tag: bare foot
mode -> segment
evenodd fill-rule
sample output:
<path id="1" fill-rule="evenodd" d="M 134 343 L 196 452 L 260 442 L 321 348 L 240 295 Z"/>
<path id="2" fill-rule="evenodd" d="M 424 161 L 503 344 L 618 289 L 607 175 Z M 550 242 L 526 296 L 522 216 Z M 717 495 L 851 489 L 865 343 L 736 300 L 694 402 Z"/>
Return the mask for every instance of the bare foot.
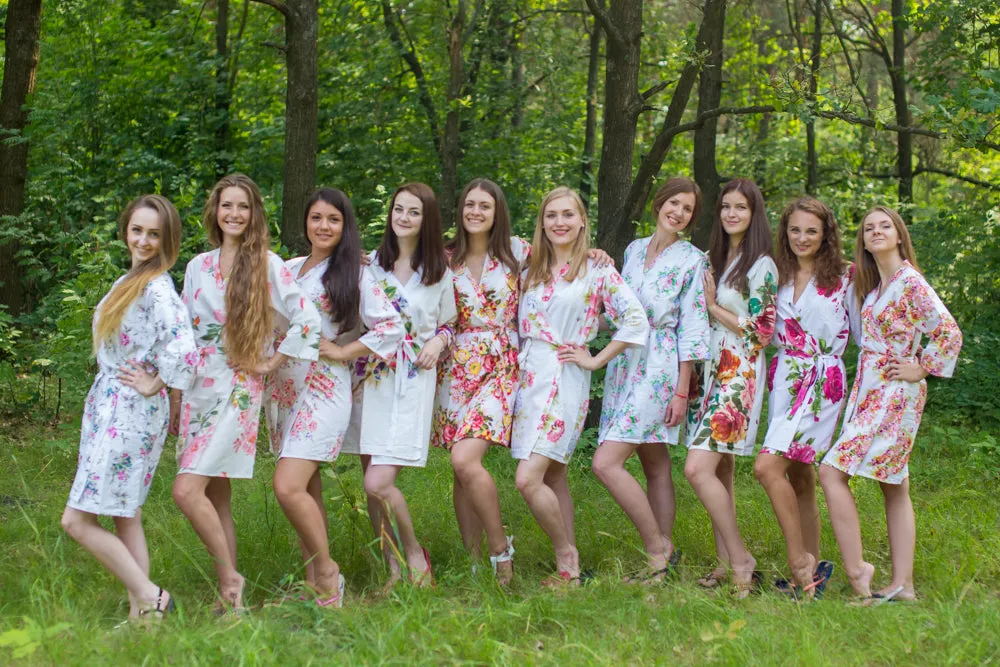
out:
<path id="1" fill-rule="evenodd" d="M 716 588 L 722 582 L 728 578 L 728 572 L 727 563 L 720 563 L 714 570 L 697 580 L 697 583 L 700 587 L 709 589 Z"/>
<path id="2" fill-rule="evenodd" d="M 755 583 L 754 573 L 756 566 L 756 560 L 747 552 L 747 560 L 739 566 L 733 566 L 732 577 L 737 599 L 744 599 L 748 597 L 753 590 Z"/>
<path id="3" fill-rule="evenodd" d="M 815 557 L 807 553 L 794 565 L 790 564 L 791 575 L 793 583 L 797 586 L 810 591 L 811 593 L 814 580 L 814 576 L 816 565 L 816 561 Z"/>
<path id="4" fill-rule="evenodd" d="M 238 575 L 239 579 L 224 586 L 220 585 L 220 598 L 215 610 L 216 613 L 225 613 L 229 611 L 238 613 L 246 610 L 244 605 L 243 594 L 246 582 L 244 577 Z"/>
<path id="5" fill-rule="evenodd" d="M 871 598 L 871 583 L 873 579 L 875 571 L 874 565 L 866 562 L 862 562 L 861 570 L 856 575 L 848 574 L 850 583 L 856 594 L 863 598 Z"/>
<path id="6" fill-rule="evenodd" d="M 500 586 L 505 587 L 510 586 L 514 573 L 513 562 L 509 560 L 507 561 L 499 561 L 496 565 L 496 579 Z"/>
<path id="7" fill-rule="evenodd" d="M 312 587 L 316 592 L 318 597 L 327 598 L 337 594 L 339 590 L 339 582 L 340 574 L 339 565 L 333 561 L 333 567 L 328 571 L 316 574 L 316 584 Z"/>
<path id="8" fill-rule="evenodd" d="M 559 573 L 565 572 L 569 574 L 571 578 L 578 579 L 579 575 L 579 554 L 575 546 L 570 546 L 565 549 L 556 552 L 556 568 Z"/>

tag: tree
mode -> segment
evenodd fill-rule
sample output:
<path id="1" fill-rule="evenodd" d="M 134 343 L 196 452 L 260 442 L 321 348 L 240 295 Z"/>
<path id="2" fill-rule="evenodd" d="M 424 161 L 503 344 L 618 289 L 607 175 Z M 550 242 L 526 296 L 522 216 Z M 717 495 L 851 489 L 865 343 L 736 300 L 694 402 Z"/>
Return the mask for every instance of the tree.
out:
<path id="1" fill-rule="evenodd" d="M 715 216 L 715 204 L 721 190 L 716 162 L 716 141 L 718 117 L 714 115 L 694 131 L 693 175 L 701 190 L 704 203 L 699 220 L 692 221 L 693 231 L 693 242 L 701 248 L 707 248 L 710 233 Z M 712 38 L 699 79 L 697 111 L 699 115 L 719 107 L 722 97 L 722 81 L 724 30 L 721 28 L 712 32 Z M 723 27 L 725 22 L 725 0 L 706 5 L 705 19 Z M 707 16 L 709 11 L 713 12 L 713 16 Z"/>
<path id="2" fill-rule="evenodd" d="M 5 57 L 2 89 L 0 93 L 0 217 L 20 215 L 23 208 L 28 166 L 28 144 L 21 135 L 28 122 L 27 100 L 34 88 L 39 55 L 42 0 L 11 0 L 8 5 L 5 26 Z M 0 239 L 0 300 L 11 312 L 19 313 L 25 301 L 16 259 L 18 244 L 13 241 Z"/>

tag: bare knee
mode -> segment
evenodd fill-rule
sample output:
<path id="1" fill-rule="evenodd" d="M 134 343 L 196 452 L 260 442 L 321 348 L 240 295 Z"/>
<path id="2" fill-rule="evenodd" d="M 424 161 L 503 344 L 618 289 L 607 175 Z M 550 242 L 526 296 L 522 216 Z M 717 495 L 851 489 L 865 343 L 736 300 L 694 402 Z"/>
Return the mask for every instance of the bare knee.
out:
<path id="1" fill-rule="evenodd" d="M 697 460 L 693 460 L 690 455 L 685 463 L 684 472 L 685 477 L 692 486 L 699 486 L 706 478 L 714 473 Z"/>
<path id="2" fill-rule="evenodd" d="M 74 539 L 77 539 L 85 523 L 85 519 L 81 512 L 68 507 L 67 506 L 61 518 L 61 525 L 64 531 Z"/>
<path id="3" fill-rule="evenodd" d="M 453 451 L 451 458 L 452 467 L 455 475 L 464 486 L 469 486 L 483 469 L 480 457 L 475 452 L 459 451 Z"/>
<path id="4" fill-rule="evenodd" d="M 841 486 L 846 487 L 849 479 L 847 475 L 841 471 L 828 465 L 819 465 L 819 477 L 821 485 L 826 493 L 831 489 L 835 489 Z"/>
<path id="5" fill-rule="evenodd" d="M 296 493 L 306 490 L 304 488 L 288 475 L 276 474 L 274 480 L 274 488 L 275 496 L 282 505 L 286 504 Z"/>
<path id="6" fill-rule="evenodd" d="M 788 479 L 797 497 L 798 496 L 805 496 L 813 493 L 815 489 L 816 479 L 815 473 L 812 467 L 808 464 L 799 463 L 791 466 L 788 472 Z"/>
<path id="7" fill-rule="evenodd" d="M 519 466 L 515 475 L 515 486 L 522 496 L 528 495 L 541 484 L 541 480 L 540 476 L 533 474 Z"/>
<path id="8" fill-rule="evenodd" d="M 364 476 L 364 488 L 366 495 L 379 499 L 384 499 L 387 497 L 394 485 L 392 480 L 376 473 L 370 472 Z"/>
<path id="9" fill-rule="evenodd" d="M 785 476 L 786 469 L 781 460 L 775 460 L 777 457 L 762 455 L 757 457 L 754 463 L 754 473 L 755 477 L 763 486 L 767 487 Z"/>
<path id="10" fill-rule="evenodd" d="M 199 496 L 204 496 L 204 490 L 196 485 L 181 477 L 175 478 L 172 490 L 172 496 L 175 503 L 184 513 Z"/>
<path id="11" fill-rule="evenodd" d="M 592 462 L 592 471 L 602 484 L 607 485 L 609 480 L 613 475 L 615 471 L 623 467 L 609 457 L 601 455 L 602 450 L 599 447 Z"/>

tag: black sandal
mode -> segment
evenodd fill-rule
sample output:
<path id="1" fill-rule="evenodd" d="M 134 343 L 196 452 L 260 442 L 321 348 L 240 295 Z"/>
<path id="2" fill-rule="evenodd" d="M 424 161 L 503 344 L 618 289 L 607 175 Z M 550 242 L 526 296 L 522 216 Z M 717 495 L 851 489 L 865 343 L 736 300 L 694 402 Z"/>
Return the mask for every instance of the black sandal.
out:
<path id="1" fill-rule="evenodd" d="M 160 587 L 156 601 L 156 605 L 150 609 L 143 609 L 139 611 L 139 617 L 156 614 L 152 618 L 158 621 L 163 619 L 166 614 L 172 613 L 176 610 L 176 606 L 173 597 L 167 592 L 168 597 L 166 605 L 163 605 L 162 599 L 165 591 Z"/>

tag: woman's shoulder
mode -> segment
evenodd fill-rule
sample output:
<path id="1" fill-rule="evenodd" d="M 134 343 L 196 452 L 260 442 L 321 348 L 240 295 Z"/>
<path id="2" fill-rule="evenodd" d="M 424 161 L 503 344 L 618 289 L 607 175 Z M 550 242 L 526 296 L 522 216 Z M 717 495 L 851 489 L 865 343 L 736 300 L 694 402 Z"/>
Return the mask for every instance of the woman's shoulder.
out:
<path id="1" fill-rule="evenodd" d="M 685 259 L 693 263 L 707 265 L 709 261 L 708 254 L 689 241 L 682 239 L 677 242 L 679 251 Z"/>
<path id="2" fill-rule="evenodd" d="M 773 274 L 776 280 L 778 272 L 776 264 L 773 259 L 769 254 L 763 254 L 754 262 L 747 275 L 759 275 L 769 273 Z"/>
<path id="3" fill-rule="evenodd" d="M 511 250 L 516 261 L 523 263 L 529 257 L 531 250 L 531 245 L 527 242 L 519 237 L 515 236 L 511 236 L 510 241 Z"/>

